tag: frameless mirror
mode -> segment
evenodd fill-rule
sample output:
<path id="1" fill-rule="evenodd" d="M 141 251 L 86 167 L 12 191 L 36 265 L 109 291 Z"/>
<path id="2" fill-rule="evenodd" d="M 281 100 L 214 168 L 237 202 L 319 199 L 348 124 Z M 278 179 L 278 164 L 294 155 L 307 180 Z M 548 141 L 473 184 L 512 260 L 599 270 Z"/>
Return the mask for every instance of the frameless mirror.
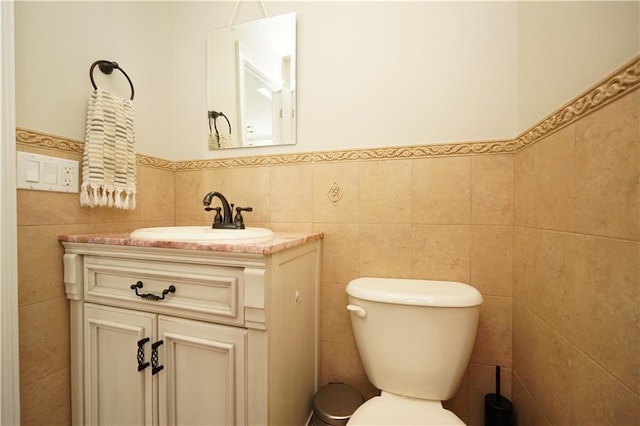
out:
<path id="1" fill-rule="evenodd" d="M 296 144 L 296 60 L 296 13 L 290 13 L 211 31 L 207 36 L 207 114 L 209 138 L 209 149 L 231 148 L 291 144 Z"/>

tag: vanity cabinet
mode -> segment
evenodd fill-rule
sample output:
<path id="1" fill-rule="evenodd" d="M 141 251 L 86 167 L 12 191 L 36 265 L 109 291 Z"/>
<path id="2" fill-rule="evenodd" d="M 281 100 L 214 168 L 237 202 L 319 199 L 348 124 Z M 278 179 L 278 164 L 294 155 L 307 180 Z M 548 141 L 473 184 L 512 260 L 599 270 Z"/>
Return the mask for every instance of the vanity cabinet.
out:
<path id="1" fill-rule="evenodd" d="M 318 301 L 320 237 L 304 238 L 295 244 L 231 247 L 199 246 L 200 249 L 159 246 L 139 246 L 127 238 L 109 243 L 84 242 L 81 237 L 68 236 L 61 239 L 65 248 L 64 263 L 65 285 L 70 302 L 72 407 L 72 422 L 76 425 L 303 425 L 308 421 L 317 384 Z"/>
<path id="2" fill-rule="evenodd" d="M 246 403 L 244 382 L 245 368 L 246 330 L 199 321 L 187 320 L 131 310 L 91 304 L 85 304 L 84 340 L 85 344 L 84 361 L 85 406 L 86 424 L 99 425 L 150 425 L 154 424 L 199 425 L 224 425 L 245 424 Z M 155 399 L 165 402 L 154 408 Z M 137 357 L 134 364 L 132 358 L 133 354 Z"/>

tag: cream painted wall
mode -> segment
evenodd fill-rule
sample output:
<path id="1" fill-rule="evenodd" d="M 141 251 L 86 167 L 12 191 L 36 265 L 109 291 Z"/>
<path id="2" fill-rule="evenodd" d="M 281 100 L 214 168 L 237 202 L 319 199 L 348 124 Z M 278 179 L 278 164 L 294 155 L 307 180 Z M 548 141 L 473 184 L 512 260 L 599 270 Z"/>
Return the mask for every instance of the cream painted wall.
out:
<path id="1" fill-rule="evenodd" d="M 518 2 L 518 103 L 518 135 L 567 102 L 640 53 L 640 1 L 562 2 Z"/>
<path id="2" fill-rule="evenodd" d="M 299 41 L 302 48 L 299 54 L 299 138 L 312 149 L 364 147 L 412 144 L 425 144 L 507 138 L 514 133 L 515 103 L 515 5 L 510 3 L 460 2 L 422 2 L 400 3 L 359 2 L 348 3 L 313 3 L 308 13 L 299 18 Z"/>
<path id="3" fill-rule="evenodd" d="M 423 144 L 509 138 L 515 134 L 516 42 L 516 8 L 514 3 L 423 2 L 266 2 L 270 16 L 293 11 L 298 13 L 298 145 L 217 152 L 207 151 L 205 72 L 206 31 L 227 25 L 235 2 L 17 2 L 16 7 L 17 126 L 82 140 L 86 113 L 86 103 L 92 89 L 88 76 L 88 68 L 95 59 L 116 59 L 135 82 L 137 148 L 139 153 L 178 160 L 413 144 Z M 241 3 L 234 24 L 262 17 L 258 3 Z M 128 87 L 109 87 L 109 82 L 126 83 L 123 79 L 105 78 L 96 70 L 99 85 L 127 97 Z"/>
<path id="4" fill-rule="evenodd" d="M 17 126 L 82 140 L 85 126 L 87 102 L 92 90 L 88 72 L 91 64 L 98 59 L 116 60 L 132 79 L 135 85 L 136 131 L 139 152 L 170 159 L 175 149 L 173 112 L 176 106 L 174 77 L 175 73 L 173 40 L 172 3 L 104 2 L 28 2 L 18 1 L 15 6 L 16 66 L 16 122 Z M 123 97 L 128 97 L 130 92 L 125 78 L 117 71 L 109 78 L 96 69 L 94 75 L 98 85 Z"/>

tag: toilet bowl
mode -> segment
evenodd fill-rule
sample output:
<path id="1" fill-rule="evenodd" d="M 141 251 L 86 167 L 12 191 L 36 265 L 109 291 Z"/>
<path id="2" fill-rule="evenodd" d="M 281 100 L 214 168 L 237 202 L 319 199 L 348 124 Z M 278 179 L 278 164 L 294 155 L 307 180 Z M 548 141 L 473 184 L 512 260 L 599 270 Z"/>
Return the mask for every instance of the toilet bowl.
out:
<path id="1" fill-rule="evenodd" d="M 454 413 L 443 408 L 442 404 L 438 401 L 420 400 L 391 394 L 383 391 L 380 396 L 373 397 L 358 408 L 351 417 L 347 425 L 356 425 L 360 426 L 369 425 L 392 425 L 396 426 L 405 425 L 423 426 L 430 425 L 434 426 L 455 425 L 466 425 Z"/>
<path id="2" fill-rule="evenodd" d="M 475 339 L 482 296 L 475 288 L 459 282 L 374 278 L 359 278 L 348 283 L 347 290 L 351 320 L 358 350 L 367 376 L 373 385 L 381 390 L 381 395 L 371 399 L 357 409 L 349 420 L 348 425 L 459 425 L 464 424 L 455 414 L 443 408 L 441 401 L 449 399 L 456 393 L 467 367 Z"/>

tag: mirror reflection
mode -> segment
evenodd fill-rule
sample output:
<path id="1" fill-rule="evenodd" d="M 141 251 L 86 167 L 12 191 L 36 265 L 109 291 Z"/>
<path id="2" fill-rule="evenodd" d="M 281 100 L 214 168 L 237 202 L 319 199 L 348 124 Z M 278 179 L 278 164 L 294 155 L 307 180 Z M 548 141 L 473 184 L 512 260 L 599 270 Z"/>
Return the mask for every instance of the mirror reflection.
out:
<path id="1" fill-rule="evenodd" d="M 209 149 L 213 149 L 292 144 L 296 143 L 296 100 L 296 72 L 295 65 L 296 37 L 296 13 L 290 13 L 211 31 L 207 36 L 207 114 L 209 138 Z"/>

